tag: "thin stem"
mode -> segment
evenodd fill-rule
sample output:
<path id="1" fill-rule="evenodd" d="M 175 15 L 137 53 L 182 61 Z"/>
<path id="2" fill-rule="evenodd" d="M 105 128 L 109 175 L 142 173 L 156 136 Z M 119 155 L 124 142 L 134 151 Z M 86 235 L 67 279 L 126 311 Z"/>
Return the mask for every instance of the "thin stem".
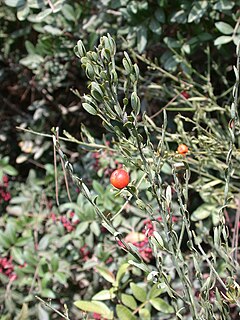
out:
<path id="1" fill-rule="evenodd" d="M 49 5 L 49 6 L 52 10 L 53 12 L 55 9 L 55 8 L 52 2 L 50 1 L 52 0 L 47 0 Z"/>
<path id="2" fill-rule="evenodd" d="M 46 306 L 52 310 L 63 318 L 67 320 L 70 320 L 70 318 L 59 311 L 53 307 L 48 303 L 39 297 L 37 296 L 34 297 L 37 299 Z"/>
<path id="3" fill-rule="evenodd" d="M 154 114 L 155 115 L 150 116 L 150 119 L 152 119 L 159 115 L 161 112 L 164 112 L 162 111 L 168 107 L 168 106 L 172 104 L 172 102 L 173 102 L 182 94 L 180 93 L 179 93 L 173 97 L 166 105 Z"/>
<path id="4" fill-rule="evenodd" d="M 226 286 L 218 274 L 211 262 L 208 258 L 206 254 L 200 244 L 198 244 L 198 247 L 204 257 L 208 264 L 208 265 L 210 268 L 214 273 L 219 282 L 226 291 L 227 291 L 227 287 Z"/>
<path id="5" fill-rule="evenodd" d="M 109 147 L 105 145 L 98 144 L 92 143 L 85 143 L 80 141 L 76 139 L 71 139 L 60 136 L 59 135 L 58 139 L 64 141 L 68 142 L 75 143 L 83 147 L 85 147 L 95 149 L 105 149 L 109 151 L 116 151 L 116 150 Z M 35 135 L 46 137 L 52 139 L 52 135 L 51 134 L 47 134 L 39 132 L 29 129 L 27 129 L 17 126 L 16 129 L 21 131 L 28 132 Z"/>

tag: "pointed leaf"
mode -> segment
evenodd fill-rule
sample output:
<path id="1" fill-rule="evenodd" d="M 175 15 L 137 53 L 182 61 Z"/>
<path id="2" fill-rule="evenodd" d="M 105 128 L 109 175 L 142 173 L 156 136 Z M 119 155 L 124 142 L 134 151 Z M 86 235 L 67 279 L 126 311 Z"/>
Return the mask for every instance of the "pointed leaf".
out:
<path id="1" fill-rule="evenodd" d="M 161 288 L 158 288 L 158 284 L 155 284 L 151 289 L 149 293 L 149 299 L 152 299 L 158 297 L 158 296 L 166 291 L 165 289 L 160 287 Z"/>
<path id="2" fill-rule="evenodd" d="M 144 308 L 139 310 L 139 315 L 141 320 L 151 320 L 151 315 L 148 309 Z"/>
<path id="3" fill-rule="evenodd" d="M 90 104 L 86 103 L 82 103 L 83 108 L 89 113 L 93 115 L 97 115 L 97 112 Z"/>
<path id="4" fill-rule="evenodd" d="M 164 313 L 174 313 L 174 308 L 171 306 L 164 300 L 160 298 L 152 298 L 154 299 L 150 299 L 150 302 L 155 309 Z"/>
<path id="5" fill-rule="evenodd" d="M 116 277 L 116 286 L 120 285 L 119 284 L 119 283 L 125 274 L 128 268 L 129 268 L 129 264 L 127 263 L 123 263 L 125 264 L 122 264 L 118 270 Z"/>
<path id="6" fill-rule="evenodd" d="M 74 305 L 78 308 L 86 312 L 93 312 L 100 314 L 104 316 L 104 318 L 111 319 L 113 319 L 113 313 L 107 306 L 107 305 L 102 302 L 96 301 L 80 301 L 82 300 L 74 302 Z"/>
<path id="7" fill-rule="evenodd" d="M 116 295 L 109 290 L 103 290 L 99 292 L 92 297 L 92 300 L 110 300 L 114 298 L 115 298 Z"/>
<path id="8" fill-rule="evenodd" d="M 117 305 L 116 308 L 116 312 L 119 320 L 137 320 L 137 319 L 128 308 L 122 305 Z"/>
<path id="9" fill-rule="evenodd" d="M 135 298 L 141 302 L 145 302 L 147 299 L 147 295 L 145 290 L 141 287 L 132 282 L 131 284 L 130 282 L 130 286 L 132 291 Z"/>
<path id="10" fill-rule="evenodd" d="M 231 40 L 232 42 L 232 37 L 230 36 L 221 36 L 217 38 L 214 40 L 214 45 L 219 45 L 229 43 Z"/>
<path id="11" fill-rule="evenodd" d="M 218 213 L 218 209 L 216 205 L 212 204 L 205 203 L 200 206 L 192 213 L 191 218 L 192 221 L 197 221 L 205 219 L 211 215 L 213 213 Z"/>
<path id="12" fill-rule="evenodd" d="M 17 320 L 27 320 L 29 319 L 28 306 L 26 303 L 23 303 L 22 308 L 19 315 L 18 314 Z"/>
<path id="13" fill-rule="evenodd" d="M 112 272 L 109 271 L 106 267 L 100 266 L 96 266 L 96 269 L 103 278 L 109 282 L 112 283 L 115 281 L 115 277 Z"/>
<path id="14" fill-rule="evenodd" d="M 133 310 L 135 310 L 137 308 L 137 304 L 136 301 L 133 296 L 132 296 L 128 294 L 122 294 L 121 296 L 121 300 L 124 305 Z"/>
<path id="15" fill-rule="evenodd" d="M 233 34 L 234 29 L 233 28 L 232 26 L 224 22 L 220 21 L 218 22 L 216 22 L 215 25 L 218 30 L 222 33 L 226 35 L 230 35 Z"/>

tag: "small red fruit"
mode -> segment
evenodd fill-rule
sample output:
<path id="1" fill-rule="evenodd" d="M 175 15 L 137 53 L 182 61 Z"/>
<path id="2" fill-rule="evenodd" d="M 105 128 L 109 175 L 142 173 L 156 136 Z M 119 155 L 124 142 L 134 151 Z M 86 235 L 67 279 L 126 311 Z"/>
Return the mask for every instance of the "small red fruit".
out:
<path id="1" fill-rule="evenodd" d="M 113 172 L 110 177 L 110 182 L 115 188 L 122 189 L 128 185 L 130 180 L 130 178 L 128 172 L 123 169 L 118 169 L 114 171 Z"/>
<path id="2" fill-rule="evenodd" d="M 186 155 L 186 154 L 188 151 L 188 147 L 184 144 L 180 144 L 177 149 L 178 153 L 182 155 Z"/>
<path id="3" fill-rule="evenodd" d="M 190 97 L 189 93 L 185 91 L 182 91 L 181 94 L 185 99 L 189 99 Z"/>

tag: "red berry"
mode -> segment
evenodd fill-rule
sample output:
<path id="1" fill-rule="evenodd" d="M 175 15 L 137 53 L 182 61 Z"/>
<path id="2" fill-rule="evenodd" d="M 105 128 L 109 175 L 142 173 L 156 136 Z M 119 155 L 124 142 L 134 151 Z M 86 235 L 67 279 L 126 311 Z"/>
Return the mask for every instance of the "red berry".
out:
<path id="1" fill-rule="evenodd" d="M 110 182 L 114 187 L 118 189 L 122 189 L 126 187 L 129 183 L 130 179 L 128 172 L 123 169 L 117 169 L 111 174 L 110 178 Z"/>
<path id="2" fill-rule="evenodd" d="M 189 93 L 185 91 L 181 92 L 181 94 L 185 99 L 189 99 L 190 97 Z"/>
<path id="3" fill-rule="evenodd" d="M 180 144 L 177 149 L 178 153 L 184 155 L 188 152 L 188 147 L 184 144 Z"/>

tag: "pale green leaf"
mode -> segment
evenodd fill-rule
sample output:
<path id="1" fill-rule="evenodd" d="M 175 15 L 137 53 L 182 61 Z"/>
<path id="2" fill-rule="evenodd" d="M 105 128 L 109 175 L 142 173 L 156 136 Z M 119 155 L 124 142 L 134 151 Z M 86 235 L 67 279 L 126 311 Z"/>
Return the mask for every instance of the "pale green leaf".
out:
<path id="1" fill-rule="evenodd" d="M 218 211 L 218 209 L 216 205 L 212 204 L 205 203 L 201 205 L 192 213 L 191 218 L 192 221 L 196 221 L 203 220 L 207 218 L 213 213 L 219 212 Z"/>
<path id="2" fill-rule="evenodd" d="M 107 319 L 113 319 L 113 313 L 107 306 L 107 305 L 102 302 L 96 301 L 80 301 L 82 300 L 74 302 L 74 304 L 75 306 L 83 311 L 88 312 L 97 313 L 102 315 Z"/>
<path id="3" fill-rule="evenodd" d="M 82 103 L 83 108 L 89 113 L 93 115 L 97 115 L 97 112 L 90 104 L 86 103 Z"/>
<path id="4" fill-rule="evenodd" d="M 117 305 L 116 308 L 116 312 L 119 320 L 137 320 L 137 319 L 128 308 L 122 305 Z"/>
<path id="5" fill-rule="evenodd" d="M 139 310 L 139 315 L 141 320 L 151 320 L 151 315 L 149 310 L 145 308 L 143 308 Z"/>
<path id="6" fill-rule="evenodd" d="M 119 284 L 119 283 L 125 274 L 128 268 L 129 268 L 129 264 L 127 263 L 123 263 L 125 264 L 122 264 L 118 270 L 116 277 L 116 286 L 120 285 Z"/>
<path id="7" fill-rule="evenodd" d="M 232 41 L 232 37 L 230 36 L 221 36 L 217 38 L 214 40 L 214 45 L 220 45 L 228 43 Z"/>
<path id="8" fill-rule="evenodd" d="M 215 25 L 218 30 L 222 33 L 226 35 L 229 35 L 233 34 L 233 33 L 234 30 L 232 26 L 224 22 L 220 21 L 221 22 L 216 22 Z"/>
<path id="9" fill-rule="evenodd" d="M 116 295 L 109 290 L 103 290 L 95 294 L 92 298 L 92 300 L 110 300 L 114 298 L 115 298 Z"/>
<path id="10" fill-rule="evenodd" d="M 7 6 L 14 7 L 20 7 L 24 5 L 26 1 L 24 0 L 4 0 L 4 1 Z"/>
<path id="11" fill-rule="evenodd" d="M 96 269 L 99 274 L 106 280 L 111 283 L 113 283 L 115 281 L 115 277 L 112 272 L 109 271 L 106 267 L 100 266 L 96 266 Z"/>
<path id="12" fill-rule="evenodd" d="M 25 303 L 23 303 L 22 308 L 19 314 L 16 319 L 17 320 L 28 320 L 29 318 L 28 305 Z"/>
<path id="13" fill-rule="evenodd" d="M 164 313 L 174 313 L 174 308 L 171 306 L 164 300 L 160 298 L 152 298 L 154 299 L 150 299 L 150 302 L 155 309 Z"/>
<path id="14" fill-rule="evenodd" d="M 137 300 L 141 302 L 145 302 L 147 300 L 147 296 L 146 292 L 143 288 L 138 285 L 134 284 L 136 283 L 131 282 L 130 285 L 132 291 L 134 296 Z"/>
<path id="15" fill-rule="evenodd" d="M 121 296 L 121 300 L 124 305 L 129 308 L 133 310 L 135 310 L 137 308 L 137 304 L 136 301 L 133 296 L 132 296 L 128 294 L 124 294 L 124 292 Z"/>

